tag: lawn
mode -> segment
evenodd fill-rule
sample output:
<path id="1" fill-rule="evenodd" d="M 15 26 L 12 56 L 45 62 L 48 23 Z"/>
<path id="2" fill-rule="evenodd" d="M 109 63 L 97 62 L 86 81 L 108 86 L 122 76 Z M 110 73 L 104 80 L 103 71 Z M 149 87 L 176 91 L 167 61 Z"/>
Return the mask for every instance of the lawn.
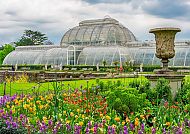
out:
<path id="1" fill-rule="evenodd" d="M 37 83 L 28 83 L 18 82 L 20 83 L 11 82 L 6 84 L 6 94 L 10 94 L 12 95 L 16 93 L 20 94 L 21 93 L 27 94 L 28 93 L 32 93 L 34 89 L 40 92 L 51 90 L 53 90 L 56 83 L 55 82 Z M 74 88 L 82 86 L 85 87 L 87 86 L 87 81 L 88 81 L 88 86 L 90 87 L 94 85 L 95 87 L 96 83 L 96 80 L 98 79 L 92 79 L 90 80 L 83 80 L 65 81 L 57 82 L 58 85 L 64 85 L 63 87 L 67 88 L 66 89 L 70 88 L 74 89 Z M 127 83 L 130 81 L 134 80 L 134 78 L 117 78 L 113 79 L 101 79 L 99 80 L 104 82 L 111 81 L 115 81 L 115 82 L 119 80 L 124 84 L 127 86 Z M 4 93 L 4 85 L 2 84 L 0 84 L 0 95 L 1 97 Z"/>

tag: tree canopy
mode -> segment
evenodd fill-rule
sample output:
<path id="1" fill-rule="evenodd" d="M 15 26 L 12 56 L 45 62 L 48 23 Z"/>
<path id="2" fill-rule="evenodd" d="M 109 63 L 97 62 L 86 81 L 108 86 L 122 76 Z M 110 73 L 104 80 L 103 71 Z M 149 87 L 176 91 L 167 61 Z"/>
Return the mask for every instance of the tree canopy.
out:
<path id="1" fill-rule="evenodd" d="M 12 45 L 8 44 L 6 44 L 4 45 L 2 50 L 0 50 L 0 64 L 2 64 L 5 57 L 11 52 L 15 49 Z"/>
<path id="2" fill-rule="evenodd" d="M 25 30 L 21 38 L 22 39 L 19 39 L 16 43 L 15 41 L 16 46 L 23 46 L 38 45 L 42 45 L 49 39 L 44 35 L 46 34 L 43 34 L 40 32 L 39 31 Z"/>

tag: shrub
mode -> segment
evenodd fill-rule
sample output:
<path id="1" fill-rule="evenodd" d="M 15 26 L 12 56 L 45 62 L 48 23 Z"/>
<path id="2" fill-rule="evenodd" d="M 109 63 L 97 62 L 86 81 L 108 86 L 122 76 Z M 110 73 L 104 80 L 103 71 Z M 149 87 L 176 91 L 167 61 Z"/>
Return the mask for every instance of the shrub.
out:
<path id="1" fill-rule="evenodd" d="M 189 104 L 190 102 L 190 85 L 189 78 L 187 77 L 184 82 L 184 84 L 181 89 L 179 89 L 176 95 L 175 100 L 175 101 L 182 102 L 185 104 Z"/>
<path id="2" fill-rule="evenodd" d="M 169 85 L 169 80 L 167 80 L 164 78 L 159 78 L 156 84 L 155 90 L 156 96 L 157 94 L 157 99 L 160 99 L 158 101 L 160 102 L 161 99 L 168 100 L 166 101 L 171 101 L 172 100 L 171 87 Z"/>
<path id="3" fill-rule="evenodd" d="M 127 88 L 129 89 L 122 87 L 117 87 L 116 89 L 112 89 L 108 94 L 107 101 L 108 99 L 108 105 L 114 109 L 118 112 L 122 114 L 122 113 L 126 112 L 127 113 L 141 111 L 144 106 L 146 106 L 146 103 L 148 103 L 148 100 L 146 100 L 146 93 L 141 94 L 140 95 L 138 90 L 134 88 Z"/>
<path id="4" fill-rule="evenodd" d="M 150 88 L 150 84 L 149 80 L 141 76 L 141 77 L 138 78 L 133 80 L 134 81 L 129 82 L 129 87 L 133 88 L 137 88 L 135 89 L 139 90 L 139 93 L 145 93 L 149 92 Z"/>

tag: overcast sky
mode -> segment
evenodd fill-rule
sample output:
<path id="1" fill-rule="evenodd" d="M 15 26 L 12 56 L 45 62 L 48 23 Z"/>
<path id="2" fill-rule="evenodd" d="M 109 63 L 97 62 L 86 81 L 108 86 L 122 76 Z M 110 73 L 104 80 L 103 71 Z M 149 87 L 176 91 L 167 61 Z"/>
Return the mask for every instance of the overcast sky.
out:
<path id="1" fill-rule="evenodd" d="M 109 16 L 118 20 L 123 25 L 131 30 L 137 38 L 139 40 L 150 40 L 154 38 L 154 36 L 148 32 L 150 28 L 166 26 L 178 27 L 181 28 L 182 32 L 177 34 L 177 40 L 190 40 L 190 0 L 0 0 L 0 45 L 16 41 L 22 36 L 24 30 L 27 29 L 36 30 L 46 34 L 50 40 L 56 44 L 59 44 L 62 37 L 65 32 L 71 28 L 77 25 L 81 21 L 87 19 L 93 19 L 104 18 L 105 16 Z"/>

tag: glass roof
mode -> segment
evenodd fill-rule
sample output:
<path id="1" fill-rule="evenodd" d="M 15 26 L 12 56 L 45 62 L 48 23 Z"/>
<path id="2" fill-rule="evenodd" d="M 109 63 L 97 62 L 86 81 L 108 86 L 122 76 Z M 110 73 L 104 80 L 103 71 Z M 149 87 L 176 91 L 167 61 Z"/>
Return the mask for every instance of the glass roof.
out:
<path id="1" fill-rule="evenodd" d="M 113 63 L 117 61 L 118 62 L 125 62 L 129 60 L 130 60 L 130 54 L 129 56 L 127 48 L 123 47 L 115 47 L 111 46 L 113 47 L 88 47 L 84 48 L 82 52 L 80 53 L 77 64 L 90 65 L 98 65 L 96 64 L 102 65 L 103 61 L 106 61 L 106 64 L 109 65 L 113 65 Z"/>
<path id="2" fill-rule="evenodd" d="M 77 45 L 118 45 L 122 45 L 128 42 L 132 42 L 137 41 L 136 38 L 131 31 L 122 25 L 116 20 L 111 18 L 104 18 L 106 19 L 89 20 L 83 21 L 79 23 L 79 26 L 77 26 L 67 31 L 64 35 L 61 41 L 61 45 L 63 46 L 66 45 L 72 45 L 70 44 Z"/>

